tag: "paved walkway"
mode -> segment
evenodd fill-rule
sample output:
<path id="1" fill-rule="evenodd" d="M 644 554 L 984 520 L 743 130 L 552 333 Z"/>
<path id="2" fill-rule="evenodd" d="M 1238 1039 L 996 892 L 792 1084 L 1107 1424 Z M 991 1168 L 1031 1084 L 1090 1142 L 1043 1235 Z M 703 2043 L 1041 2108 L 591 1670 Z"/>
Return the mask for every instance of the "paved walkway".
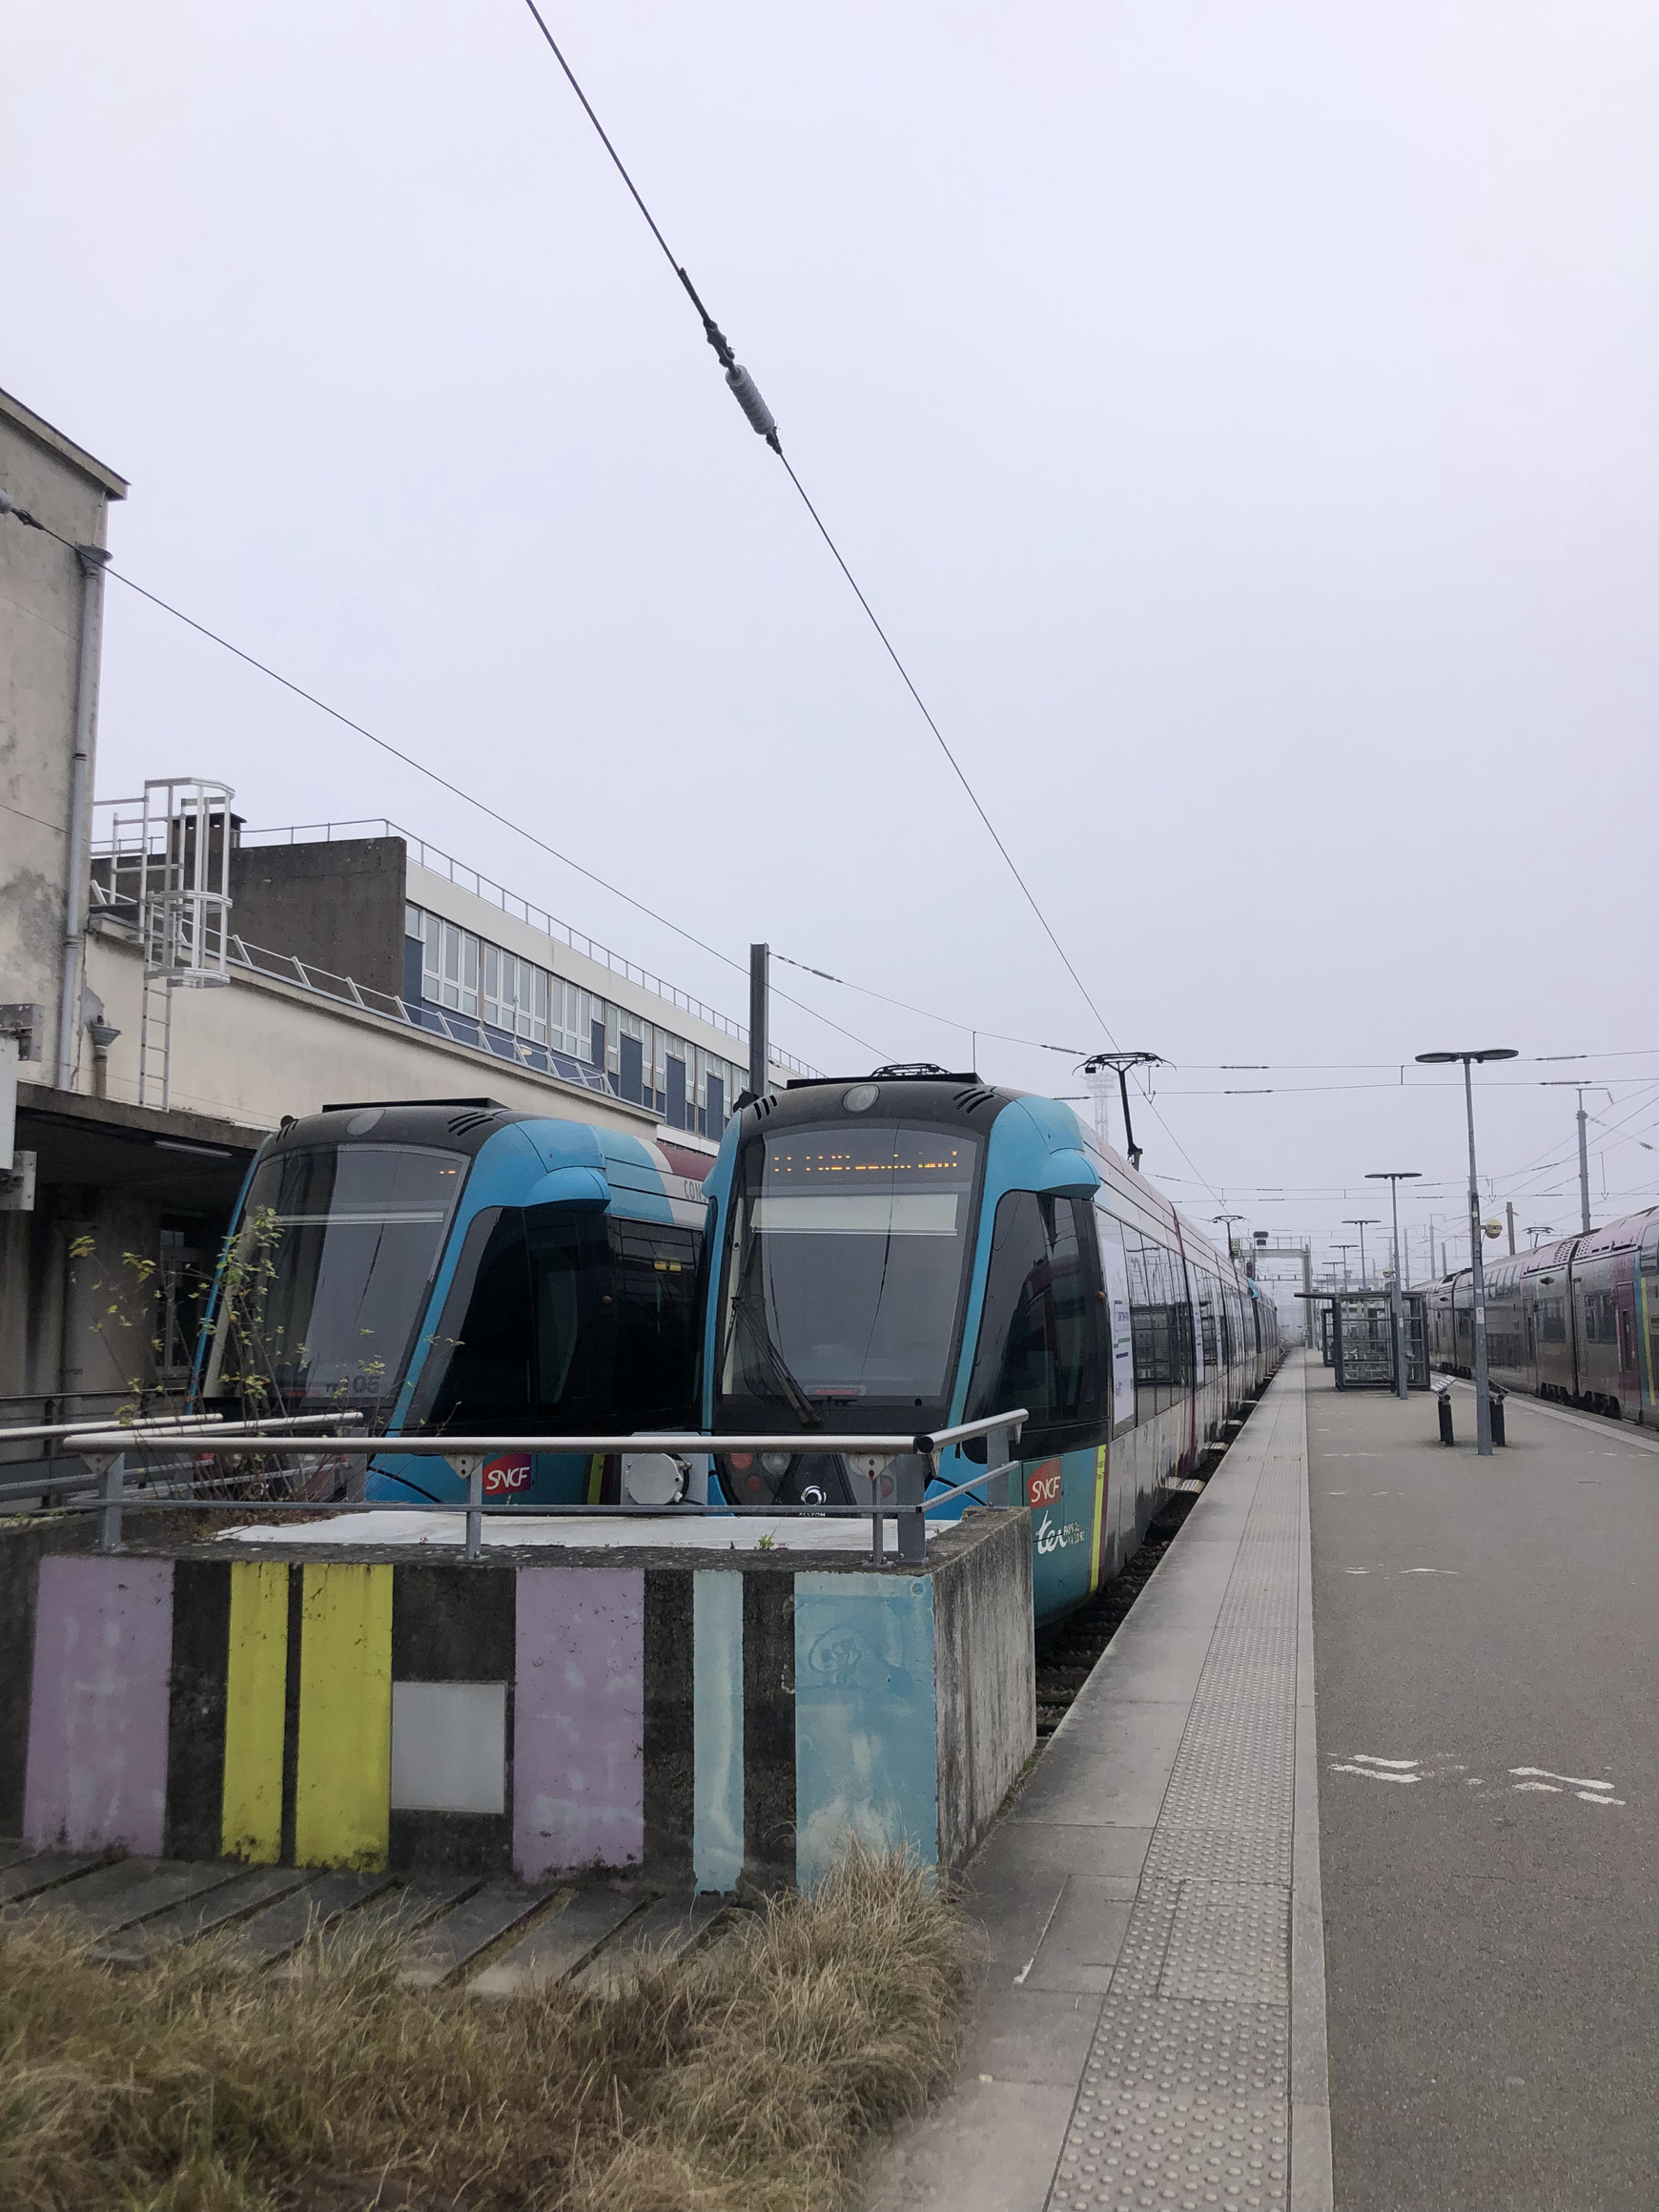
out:
<path id="1" fill-rule="evenodd" d="M 1659 1442 L 1650 1431 L 1508 1397 L 1506 1449 L 1475 1457 L 1472 1392 L 1454 1388 L 1455 1451 L 1437 1445 L 1432 1401 L 1337 1392 L 1316 1365 L 1308 1395 L 1336 2201 L 1347 2212 L 1387 2208 L 1650 2207 L 1659 2202 Z"/>
<path id="2" fill-rule="evenodd" d="M 870 2212 L 938 2206 L 968 2212 L 1182 2205 L 1321 2207 L 1331 2202 L 1313 1716 L 1304 1398 L 1300 1363 L 1288 1367 L 1257 1409 L 971 1874 L 972 1903 L 990 1938 L 984 1981 L 956 2093 L 891 2147 L 871 2181 Z"/>

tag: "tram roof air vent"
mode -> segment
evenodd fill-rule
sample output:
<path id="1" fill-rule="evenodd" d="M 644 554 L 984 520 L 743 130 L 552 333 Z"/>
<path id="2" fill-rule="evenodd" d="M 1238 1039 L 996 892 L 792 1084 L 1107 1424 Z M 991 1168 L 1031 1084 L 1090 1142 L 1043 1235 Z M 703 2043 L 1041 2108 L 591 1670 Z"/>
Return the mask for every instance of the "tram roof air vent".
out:
<path id="1" fill-rule="evenodd" d="M 974 1085 L 957 1093 L 952 1102 L 959 1110 L 971 1113 L 993 1097 L 995 1093 L 985 1085 Z"/>
<path id="2" fill-rule="evenodd" d="M 504 1110 L 498 1107 L 482 1110 L 475 1110 L 462 1113 L 451 1117 L 447 1125 L 450 1134 L 457 1136 L 465 1135 L 494 1120 Z"/>

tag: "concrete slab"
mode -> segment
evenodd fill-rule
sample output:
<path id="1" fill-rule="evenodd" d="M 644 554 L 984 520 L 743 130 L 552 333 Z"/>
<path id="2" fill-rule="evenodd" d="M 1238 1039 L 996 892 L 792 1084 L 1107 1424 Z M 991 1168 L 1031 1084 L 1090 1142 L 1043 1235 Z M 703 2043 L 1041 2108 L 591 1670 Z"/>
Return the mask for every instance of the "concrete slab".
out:
<path id="1" fill-rule="evenodd" d="M 577 1893 L 558 1911 L 543 1919 L 500 1959 L 473 1977 L 467 1985 L 471 1994 L 483 1999 L 496 1999 L 543 1987 L 563 1978 L 584 1964 L 630 1915 L 643 1911 L 651 1900 L 645 1893 L 604 1890 Z"/>
<path id="2" fill-rule="evenodd" d="M 866 2212 L 1044 2212 L 1051 2180 L 1075 2099 L 1075 2082 L 979 2081 L 976 2077 L 886 2152 L 875 2165 L 866 2199 Z"/>
<path id="3" fill-rule="evenodd" d="M 25 1920 L 50 1915 L 71 1917 L 83 1932 L 111 1936 L 230 1882 L 237 1870 L 229 1863 L 173 1863 L 148 1858 L 131 1858 L 113 1862 L 84 1874 L 62 1890 L 49 1889 L 22 1908 L 18 1918 Z"/>
<path id="4" fill-rule="evenodd" d="M 1007 1986 L 987 1995 L 976 2011 L 963 2052 L 962 2070 L 967 2079 L 1056 2086 L 1074 2090 L 1085 2065 L 1101 2008 L 1099 1997 L 1091 1993 Z"/>
<path id="5" fill-rule="evenodd" d="M 340 1872 L 316 1875 L 235 1927 L 233 1938 L 237 1953 L 253 1962 L 270 1964 L 293 1951 L 313 1933 L 325 1929 L 391 1887 L 391 1877 L 385 1874 Z"/>
<path id="6" fill-rule="evenodd" d="M 1120 1896 L 1120 1885 L 1080 1874 L 1068 1879 L 1030 1963 L 1021 1971 L 1018 1986 L 1025 1991 L 1105 1995 L 1127 1930 L 1133 1899 Z"/>
<path id="7" fill-rule="evenodd" d="M 172 1946 L 221 1931 L 303 1886 L 309 1877 L 303 1870 L 272 1867 L 233 1874 L 231 1879 L 103 1942 L 92 1955 L 108 1965 L 139 1966 Z"/>
<path id="8" fill-rule="evenodd" d="M 715 1895 L 682 1894 L 659 1898 L 644 1913 L 627 1921 L 589 1962 L 571 1976 L 572 1986 L 593 1994 L 615 1995 L 635 1984 L 641 1960 L 650 1955 L 664 1961 L 679 1958 L 697 1946 L 729 1908 L 726 1899 Z"/>
<path id="9" fill-rule="evenodd" d="M 0 1873 L 0 1907 L 17 1903 L 41 1892 L 68 1882 L 96 1865 L 98 1861 L 95 1855 L 48 1852 L 29 1854 Z"/>
<path id="10" fill-rule="evenodd" d="M 545 1907 L 558 1893 L 557 1886 L 537 1888 L 507 1881 L 489 1881 L 415 1936 L 405 1954 L 399 1978 L 405 1986 L 420 1989 L 436 1988 L 458 1974 L 512 1931 Z"/>
<path id="11" fill-rule="evenodd" d="M 1157 1821 L 1191 1705 L 1175 1701 L 1122 1704 L 1102 1700 L 1092 1706 L 1088 1730 L 1061 1728 L 1051 1740 L 1034 1773 L 1009 1814 L 1010 1821 L 1023 1825 L 1052 1820 L 1089 1826 L 1152 1827 Z"/>

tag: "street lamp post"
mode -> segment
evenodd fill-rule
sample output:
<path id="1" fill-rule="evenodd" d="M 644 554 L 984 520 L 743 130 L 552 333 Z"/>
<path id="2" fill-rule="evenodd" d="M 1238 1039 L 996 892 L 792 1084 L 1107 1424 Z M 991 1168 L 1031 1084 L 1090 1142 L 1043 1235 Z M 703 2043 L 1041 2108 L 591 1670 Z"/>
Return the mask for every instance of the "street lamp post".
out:
<path id="1" fill-rule="evenodd" d="M 1362 1289 L 1369 1289 L 1368 1271 L 1365 1255 L 1364 1227 L 1381 1225 L 1379 1218 L 1344 1218 L 1344 1225 L 1356 1226 L 1359 1231 L 1359 1245 L 1361 1260 Z"/>
<path id="2" fill-rule="evenodd" d="M 1235 1257 L 1232 1231 L 1232 1223 L 1247 1217 L 1239 1213 L 1223 1213 L 1212 1218 L 1212 1224 L 1224 1226 L 1228 1235 L 1229 1258 Z"/>
<path id="3" fill-rule="evenodd" d="M 1346 1255 L 1357 1247 L 1351 1240 L 1347 1242 L 1333 1242 L 1332 1248 L 1342 1255 L 1342 1288 L 1345 1293 L 1349 1286 L 1349 1272 Z"/>
<path id="4" fill-rule="evenodd" d="M 1483 1233 L 1477 1171 L 1472 1093 L 1472 1064 L 1517 1058 L 1515 1048 L 1488 1048 L 1470 1051 L 1438 1051 L 1416 1055 L 1419 1064 L 1463 1064 L 1464 1078 L 1469 1160 L 1469 1221 L 1472 1284 L 1473 1360 L 1476 1399 L 1477 1455 L 1491 1457 L 1492 1445 L 1482 1242 Z"/>
<path id="5" fill-rule="evenodd" d="M 1394 1334 L 1396 1390 L 1402 1401 L 1409 1398 L 1409 1383 L 1404 1329 L 1404 1311 L 1402 1291 L 1402 1260 L 1403 1253 L 1398 1216 L 1398 1184 L 1401 1179 L 1420 1179 L 1421 1171 L 1369 1171 L 1366 1179 L 1388 1179 L 1391 1186 L 1393 1246 L 1393 1280 L 1391 1300 L 1391 1314 Z"/>

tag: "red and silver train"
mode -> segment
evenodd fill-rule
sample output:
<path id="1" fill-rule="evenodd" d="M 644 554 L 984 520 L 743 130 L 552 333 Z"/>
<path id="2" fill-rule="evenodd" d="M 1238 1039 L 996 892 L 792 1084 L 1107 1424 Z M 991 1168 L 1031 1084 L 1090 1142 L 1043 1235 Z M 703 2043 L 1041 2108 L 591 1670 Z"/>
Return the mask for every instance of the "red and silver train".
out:
<path id="1" fill-rule="evenodd" d="M 1493 1260 L 1485 1271 L 1490 1380 L 1505 1387 L 1610 1416 L 1659 1425 L 1659 1208 L 1652 1208 L 1599 1229 Z M 1472 1274 L 1466 1267 L 1434 1285 L 1428 1293 L 1429 1354 L 1434 1367 L 1466 1377 L 1472 1373 Z"/>

